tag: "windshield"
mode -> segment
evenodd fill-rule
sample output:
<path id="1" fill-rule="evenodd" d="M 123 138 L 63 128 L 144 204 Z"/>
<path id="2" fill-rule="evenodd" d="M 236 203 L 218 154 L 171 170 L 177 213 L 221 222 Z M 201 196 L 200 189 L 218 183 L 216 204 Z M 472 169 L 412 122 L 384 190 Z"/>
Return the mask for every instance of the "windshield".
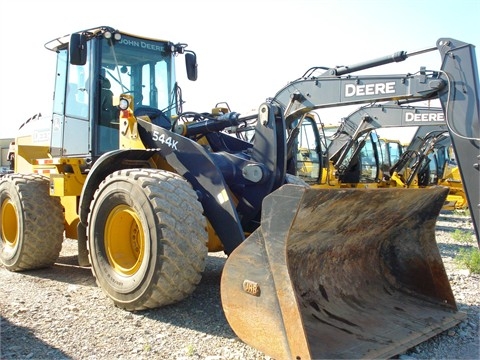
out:
<path id="1" fill-rule="evenodd" d="M 118 100 L 120 95 L 126 93 L 134 96 L 135 107 L 142 106 L 152 107 L 162 110 L 166 116 L 170 117 L 175 114 L 174 98 L 175 82 L 175 73 L 173 57 L 169 43 L 137 38 L 123 34 L 121 40 L 113 42 L 115 46 L 111 46 L 112 40 L 102 41 L 101 76 L 106 79 L 106 83 L 113 95 L 114 105 Z"/>

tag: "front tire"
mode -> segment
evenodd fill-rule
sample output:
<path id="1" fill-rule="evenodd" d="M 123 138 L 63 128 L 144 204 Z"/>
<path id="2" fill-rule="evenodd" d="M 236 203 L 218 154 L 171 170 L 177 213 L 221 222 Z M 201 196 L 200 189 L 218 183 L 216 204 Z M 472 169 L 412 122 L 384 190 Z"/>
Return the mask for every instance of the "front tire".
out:
<path id="1" fill-rule="evenodd" d="M 35 174 L 28 175 L 12 174 L 0 178 L 0 226 L 1 230 L 0 259 L 3 265 L 10 271 L 19 271 L 43 268 L 53 265 L 59 256 L 62 247 L 64 228 L 63 210 L 58 197 L 49 196 L 49 180 L 42 176 Z"/>
<path id="2" fill-rule="evenodd" d="M 88 239 L 90 262 L 98 285 L 112 299 L 116 306 L 132 311 L 158 307 L 180 301 L 192 293 L 201 279 L 208 253 L 207 245 L 206 221 L 203 215 L 203 209 L 195 192 L 184 178 L 176 174 L 161 170 L 149 169 L 132 169 L 115 172 L 103 181 L 92 200 L 88 221 Z"/>

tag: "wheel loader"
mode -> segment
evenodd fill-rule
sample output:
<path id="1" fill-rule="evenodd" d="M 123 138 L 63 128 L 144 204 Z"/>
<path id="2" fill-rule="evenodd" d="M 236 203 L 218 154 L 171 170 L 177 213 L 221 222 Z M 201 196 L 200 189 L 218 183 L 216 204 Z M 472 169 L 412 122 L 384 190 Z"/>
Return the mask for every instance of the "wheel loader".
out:
<path id="1" fill-rule="evenodd" d="M 293 143 L 288 125 L 325 102 L 309 103 L 306 99 L 284 107 L 284 89 L 274 101 L 259 105 L 254 141 L 245 141 L 230 135 L 226 129 L 244 124 L 252 118 L 217 107 L 208 112 L 183 111 L 182 93 L 174 73 L 174 63 L 183 54 L 189 81 L 197 79 L 197 55 L 184 44 L 133 35 L 107 26 L 75 32 L 46 43 L 46 48 L 56 53 L 57 63 L 52 118 L 39 117 L 23 125 L 16 139 L 15 172 L 0 179 L 1 262 L 11 272 L 52 266 L 59 255 L 64 237 L 77 239 L 79 265 L 90 267 L 98 285 L 114 305 L 129 311 L 157 308 L 180 301 L 196 290 L 209 252 L 223 251 L 228 256 L 222 271 L 220 287 L 223 311 L 234 332 L 246 343 L 275 359 L 389 358 L 459 323 L 466 315 L 458 311 L 435 239 L 435 222 L 449 189 L 442 187 L 427 189 L 334 189 L 313 189 L 287 173 L 289 144 Z M 397 98 L 396 88 L 409 84 L 438 95 L 446 102 L 455 129 L 452 139 L 471 204 L 479 202 L 478 190 L 471 183 L 478 178 L 478 169 L 462 171 L 476 162 L 471 150 L 478 145 L 478 76 L 471 45 L 450 39 L 440 39 L 436 46 L 446 60 L 441 71 L 431 76 L 408 75 L 370 88 L 369 79 L 333 73 L 324 78 L 337 89 L 335 96 L 348 90 L 349 102 L 366 102 L 372 90 L 378 100 Z M 468 109 L 468 118 L 456 112 L 460 109 Z M 386 63 L 375 59 L 370 66 Z"/>

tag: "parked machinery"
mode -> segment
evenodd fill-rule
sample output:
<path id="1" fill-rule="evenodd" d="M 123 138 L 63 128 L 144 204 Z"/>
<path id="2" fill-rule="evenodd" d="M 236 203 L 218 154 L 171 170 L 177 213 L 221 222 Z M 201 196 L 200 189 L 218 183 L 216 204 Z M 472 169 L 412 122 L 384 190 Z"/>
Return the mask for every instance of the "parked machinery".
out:
<path id="1" fill-rule="evenodd" d="M 391 103 L 362 106 L 343 119 L 333 135 L 329 136 L 327 144 L 321 131 L 323 127 L 313 114 L 308 114 L 302 121 L 295 151 L 296 155 L 295 168 L 291 172 L 315 187 L 364 187 L 374 188 L 397 187 L 424 187 L 440 185 L 448 186 L 450 191 L 443 209 L 450 210 L 467 208 L 467 203 L 458 168 L 452 161 L 454 157 L 449 134 L 442 109 L 433 107 L 424 107 Z M 378 136 L 376 130 L 386 128 L 408 128 L 416 126 L 417 129 L 408 145 L 404 147 L 399 141 L 386 140 Z"/>
<path id="2" fill-rule="evenodd" d="M 129 310 L 141 310 L 178 302 L 193 292 L 201 278 L 208 252 L 223 251 L 228 255 L 221 278 L 222 307 L 232 328 L 243 341 L 277 359 L 391 357 L 458 323 L 465 315 L 458 311 L 434 238 L 435 222 L 448 191 L 444 188 L 373 191 L 366 189 L 311 189 L 287 174 L 290 125 L 315 108 L 326 104 L 383 100 L 409 96 L 438 96 L 447 107 L 449 118 L 456 130 L 451 136 L 470 202 L 479 203 L 478 189 L 471 185 L 478 173 L 463 169 L 473 162 L 470 149 L 478 144 L 478 78 L 471 45 L 448 39 L 439 40 L 437 47 L 445 61 L 439 73 L 384 77 L 342 77 L 341 68 L 318 79 L 306 79 L 283 88 L 272 102 L 259 105 L 254 142 L 238 140 L 222 131 L 251 119 L 216 107 L 211 113 L 182 112 L 182 95 L 173 70 L 176 56 L 184 54 L 188 79 L 197 79 L 196 55 L 186 45 L 136 36 L 107 27 L 97 27 L 55 39 L 45 46 L 58 54 L 52 119 L 37 120 L 23 126 L 16 139 L 15 173 L 0 178 L 1 262 L 9 271 L 20 271 L 53 265 L 59 255 L 64 235 L 78 240 L 80 265 L 90 265 L 98 285 L 117 306 Z M 467 119 L 457 112 L 466 108 L 472 116 Z M 380 65 L 385 60 L 369 62 L 370 66 Z M 331 99 L 333 88 L 340 99 Z M 405 52 L 393 59 L 406 59 Z M 324 81 L 330 86 L 314 85 Z"/>

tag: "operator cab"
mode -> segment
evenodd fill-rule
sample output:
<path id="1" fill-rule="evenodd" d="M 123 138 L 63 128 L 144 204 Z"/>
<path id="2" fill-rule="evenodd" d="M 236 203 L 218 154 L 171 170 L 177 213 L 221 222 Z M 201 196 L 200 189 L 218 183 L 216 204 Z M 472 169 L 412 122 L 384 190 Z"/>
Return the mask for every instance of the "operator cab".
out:
<path id="1" fill-rule="evenodd" d="M 322 171 L 325 161 L 322 149 L 326 148 L 325 140 L 321 137 L 314 114 L 310 113 L 304 117 L 292 123 L 291 129 L 298 128 L 298 140 L 295 144 L 293 149 L 294 155 L 288 163 L 287 168 L 288 172 L 300 178 L 309 184 L 315 184 L 322 181 Z"/>
<path id="2" fill-rule="evenodd" d="M 122 95 L 127 94 L 133 97 L 135 116 L 148 115 L 154 123 L 167 128 L 171 127 L 170 119 L 181 111 L 182 101 L 175 74 L 175 56 L 182 53 L 186 54 L 187 76 L 190 80 L 196 80 L 196 57 L 193 52 L 185 50 L 186 44 L 176 44 L 166 41 L 142 38 L 129 34 L 119 32 L 109 27 L 101 27 L 75 33 L 52 41 L 46 44 L 47 49 L 57 52 L 57 60 L 51 142 L 51 155 L 56 156 L 90 157 L 93 161 L 106 152 L 120 148 L 119 124 L 119 100 Z"/>

